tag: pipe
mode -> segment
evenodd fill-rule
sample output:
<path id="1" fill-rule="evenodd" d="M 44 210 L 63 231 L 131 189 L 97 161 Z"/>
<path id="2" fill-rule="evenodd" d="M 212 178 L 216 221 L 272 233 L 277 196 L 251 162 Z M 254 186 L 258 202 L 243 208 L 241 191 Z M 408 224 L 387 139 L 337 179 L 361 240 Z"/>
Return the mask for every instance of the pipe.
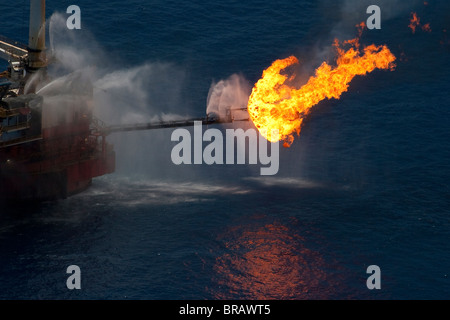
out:
<path id="1" fill-rule="evenodd" d="M 183 120 L 173 121 L 165 121 L 145 123 L 124 125 L 116 125 L 110 126 L 96 125 L 95 132 L 99 135 L 105 136 L 117 132 L 137 131 L 170 128 L 185 127 L 194 126 L 196 122 L 200 122 L 204 125 L 231 123 L 238 121 L 249 121 L 249 118 L 245 119 L 235 119 L 233 115 L 233 111 L 240 110 L 247 110 L 247 108 L 239 108 L 237 109 L 230 109 L 226 116 L 221 118 L 213 112 L 209 114 L 203 118 L 199 118 Z"/>
<path id="2" fill-rule="evenodd" d="M 229 123 L 232 121 L 223 121 L 216 119 L 212 119 L 207 117 L 205 118 L 201 118 L 185 120 L 177 121 L 156 122 L 148 123 L 137 124 L 125 125 L 119 125 L 106 127 L 101 129 L 102 135 L 108 135 L 112 133 L 118 132 L 137 131 L 158 129 L 169 128 L 183 127 L 194 126 L 196 121 L 202 122 L 202 125 L 208 125 L 218 123 Z"/>

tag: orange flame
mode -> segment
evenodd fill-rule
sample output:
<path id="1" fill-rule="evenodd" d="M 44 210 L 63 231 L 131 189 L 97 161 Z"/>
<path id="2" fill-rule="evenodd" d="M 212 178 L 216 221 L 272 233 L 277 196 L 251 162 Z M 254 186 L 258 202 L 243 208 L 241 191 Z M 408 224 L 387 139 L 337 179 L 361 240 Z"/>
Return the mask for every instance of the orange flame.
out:
<path id="1" fill-rule="evenodd" d="M 413 35 L 415 32 L 417 27 L 419 27 L 421 23 L 420 24 L 420 19 L 415 12 L 412 12 L 411 15 L 410 23 L 407 27 L 411 28 Z M 430 32 L 432 31 L 430 25 L 430 23 L 425 23 L 427 24 L 422 25 L 421 29 L 426 32 Z"/>
<path id="2" fill-rule="evenodd" d="M 421 25 L 420 24 L 420 19 L 415 12 L 412 12 L 411 14 L 410 25 L 409 23 L 408 27 L 411 28 L 413 34 L 415 33 L 417 26 Z"/>
<path id="3" fill-rule="evenodd" d="M 422 30 L 426 32 L 430 32 L 432 31 L 430 25 L 430 23 L 428 23 L 422 26 Z"/>
<path id="4" fill-rule="evenodd" d="M 284 146 L 289 147 L 294 141 L 293 133 L 300 134 L 303 116 L 309 113 L 311 108 L 326 98 L 332 98 L 339 99 L 342 93 L 347 91 L 350 82 L 355 76 L 369 73 L 376 69 L 391 69 L 395 67 L 394 62 L 396 58 L 386 46 L 377 46 L 373 44 L 360 50 L 359 38 L 345 41 L 341 46 L 336 38 L 334 45 L 338 54 L 336 63 L 334 67 L 325 62 L 317 69 L 314 76 L 310 77 L 307 83 L 298 89 L 287 84 L 288 76 L 280 73 L 285 69 L 300 62 L 293 56 L 283 59 L 274 61 L 271 66 L 264 71 L 262 77 L 255 85 L 249 98 L 248 107 L 249 114 L 253 122 L 260 132 L 268 141 L 275 142 L 284 139 Z M 351 45 L 346 51 L 343 46 Z M 295 79 L 295 75 L 288 79 Z"/>

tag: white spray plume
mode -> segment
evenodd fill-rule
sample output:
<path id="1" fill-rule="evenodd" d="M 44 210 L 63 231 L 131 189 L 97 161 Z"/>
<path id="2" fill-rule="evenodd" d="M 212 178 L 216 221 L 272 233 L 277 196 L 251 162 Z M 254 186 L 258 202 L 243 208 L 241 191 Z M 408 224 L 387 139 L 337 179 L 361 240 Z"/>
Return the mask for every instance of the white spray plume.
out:
<path id="1" fill-rule="evenodd" d="M 102 77 L 96 80 L 94 84 L 95 89 L 94 94 L 96 109 L 96 114 L 106 121 L 123 124 L 168 120 L 180 120 L 186 117 L 173 114 L 169 110 L 175 106 L 180 106 L 182 99 L 181 94 L 184 75 L 183 71 L 168 63 L 147 63 L 140 66 L 128 69 L 116 70 L 106 74 Z"/>
<path id="2" fill-rule="evenodd" d="M 67 109 L 72 106 L 87 103 L 93 106 L 94 116 L 109 125 L 153 122 L 158 121 L 180 120 L 190 116 L 191 110 L 186 110 L 184 116 L 176 115 L 184 104 L 183 94 L 186 83 L 186 70 L 170 63 L 156 62 L 145 62 L 135 67 L 121 67 L 120 57 L 111 57 L 96 41 L 87 29 L 77 31 L 67 30 L 65 14 L 55 13 L 48 20 L 49 33 L 48 54 L 50 62 L 47 72 L 49 81 L 39 83 L 36 92 L 43 96 L 46 109 L 44 124 L 50 126 L 56 121 L 67 114 Z M 154 130 L 151 134 L 144 132 L 134 132 L 130 134 L 113 134 L 108 137 L 108 142 L 112 143 L 116 151 L 116 172 L 131 174 L 146 172 L 165 176 L 165 170 L 171 171 L 172 167 L 167 165 L 166 155 L 170 155 L 170 146 L 167 142 L 167 132 Z"/>
<path id="3" fill-rule="evenodd" d="M 54 13 L 48 21 L 49 27 L 49 55 L 50 59 L 49 74 L 52 79 L 50 83 L 43 83 L 39 89 L 39 93 L 45 96 L 53 96 L 58 93 L 70 93 L 76 96 L 79 86 L 91 85 L 94 101 L 94 115 L 108 124 L 117 124 L 145 122 L 164 120 L 176 120 L 184 118 L 170 112 L 169 106 L 180 105 L 182 87 L 184 79 L 184 71 L 177 67 L 168 63 L 147 63 L 130 69 L 120 69 L 104 51 L 87 30 L 82 30 L 82 34 L 67 29 L 65 16 L 59 13 Z"/>
<path id="4" fill-rule="evenodd" d="M 233 109 L 246 108 L 248 104 L 248 100 L 251 92 L 251 85 L 242 75 L 234 74 L 227 79 L 216 82 L 218 83 L 213 82 L 210 88 L 207 100 L 207 114 L 216 114 L 219 118 L 223 119 L 227 117 L 229 112 Z"/>

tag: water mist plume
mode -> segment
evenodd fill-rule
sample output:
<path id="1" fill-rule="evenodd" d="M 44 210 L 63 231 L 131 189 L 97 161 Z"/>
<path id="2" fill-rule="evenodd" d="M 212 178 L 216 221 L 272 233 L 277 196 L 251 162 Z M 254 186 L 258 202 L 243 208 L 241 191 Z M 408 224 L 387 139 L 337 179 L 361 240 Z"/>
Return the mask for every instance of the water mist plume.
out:
<path id="1" fill-rule="evenodd" d="M 148 62 L 134 68 L 124 69 L 117 68 L 117 64 L 105 52 L 90 33 L 83 29 L 81 34 L 68 30 L 66 26 L 66 17 L 59 13 L 54 13 L 47 22 L 49 30 L 49 50 L 48 54 L 50 61 L 48 70 L 50 82 L 42 82 L 38 92 L 45 97 L 54 96 L 59 93 L 58 101 L 70 93 L 70 100 L 75 96 L 85 97 L 86 85 L 91 86 L 91 92 L 90 99 L 93 99 L 93 111 L 95 116 L 109 124 L 118 124 L 136 122 L 148 122 L 158 120 L 179 120 L 187 117 L 171 113 L 169 107 L 180 103 L 184 74 L 183 70 L 168 63 L 152 63 Z M 80 96 L 80 87 L 84 88 Z M 90 46 L 85 46 L 87 41 Z"/>
<path id="2" fill-rule="evenodd" d="M 226 119 L 231 110 L 246 108 L 251 90 L 251 85 L 242 75 L 234 74 L 227 79 L 217 82 L 213 82 L 210 88 L 207 100 L 207 115 L 213 114 L 217 115 L 220 119 Z M 248 113 L 244 111 L 239 110 L 233 112 L 233 116 L 238 117 L 235 119 L 248 119 Z"/>

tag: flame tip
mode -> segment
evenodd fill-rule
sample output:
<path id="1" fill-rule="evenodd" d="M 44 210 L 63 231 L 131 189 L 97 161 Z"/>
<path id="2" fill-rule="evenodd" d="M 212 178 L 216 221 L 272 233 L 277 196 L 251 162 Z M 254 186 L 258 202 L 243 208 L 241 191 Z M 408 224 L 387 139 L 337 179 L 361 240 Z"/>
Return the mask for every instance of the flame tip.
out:
<path id="1" fill-rule="evenodd" d="M 294 140 L 293 132 L 300 136 L 301 128 L 304 116 L 310 112 L 311 108 L 323 100 L 332 98 L 339 99 L 342 93 L 347 91 L 351 80 L 358 75 L 364 75 L 376 69 L 385 69 L 393 71 L 396 66 L 394 62 L 396 58 L 385 44 L 377 46 L 373 44 L 366 46 L 361 50 L 359 40 L 366 23 L 362 22 L 357 25 L 360 34 L 354 39 L 346 40 L 341 43 L 336 37 L 332 43 L 337 52 L 336 65 L 333 67 L 324 61 L 316 70 L 314 76 L 311 76 L 305 85 L 298 89 L 285 83 L 288 77 L 281 74 L 283 70 L 292 65 L 300 62 L 293 54 L 287 58 L 275 60 L 263 73 L 263 77 L 256 83 L 249 98 L 248 107 L 250 117 L 262 135 L 272 142 L 284 140 L 283 145 L 286 149 L 291 146 Z M 274 128 L 279 132 L 276 137 L 269 134 Z M 343 48 L 349 44 L 348 50 Z M 295 74 L 288 78 L 292 80 Z"/>

